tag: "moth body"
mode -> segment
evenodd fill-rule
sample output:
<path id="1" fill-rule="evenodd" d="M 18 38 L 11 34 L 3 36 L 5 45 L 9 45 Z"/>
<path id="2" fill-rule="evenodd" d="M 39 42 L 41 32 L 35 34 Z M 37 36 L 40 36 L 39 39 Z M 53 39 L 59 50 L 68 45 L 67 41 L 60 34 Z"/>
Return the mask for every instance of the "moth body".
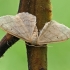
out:
<path id="1" fill-rule="evenodd" d="M 37 27 L 35 27 L 31 38 L 30 36 L 31 39 L 31 42 L 30 42 L 32 45 L 36 45 L 37 43 L 38 34 L 38 30 Z"/>

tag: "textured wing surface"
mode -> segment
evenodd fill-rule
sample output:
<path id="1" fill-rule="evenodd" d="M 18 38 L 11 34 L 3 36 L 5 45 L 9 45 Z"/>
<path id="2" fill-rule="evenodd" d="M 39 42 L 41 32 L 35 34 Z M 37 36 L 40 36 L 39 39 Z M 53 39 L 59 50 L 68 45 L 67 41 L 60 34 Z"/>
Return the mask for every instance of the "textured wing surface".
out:
<path id="1" fill-rule="evenodd" d="M 34 29 L 36 25 L 36 17 L 33 15 L 26 12 L 27 13 L 24 12 L 22 13 L 17 14 L 17 17 L 18 15 L 23 22 L 25 26 L 29 32 L 30 34 L 30 38 L 32 36 Z"/>
<path id="2" fill-rule="evenodd" d="M 49 22 L 45 24 L 45 25 L 41 31 L 37 41 L 38 44 L 45 44 L 53 42 L 57 42 L 66 40 L 66 39 L 70 38 L 70 28 L 69 28 L 66 26 L 57 22 L 53 20 Z"/>
<path id="3" fill-rule="evenodd" d="M 6 16 L 0 17 L 0 27 L 6 31 L 10 34 L 15 36 L 19 38 L 21 38 L 28 42 L 29 42 L 30 36 L 29 30 L 28 29 L 25 25 L 25 23 L 24 25 L 25 21 L 27 21 L 31 18 L 26 19 L 28 20 L 23 21 L 18 17 L 20 16 L 8 16 L 10 15 Z M 28 16 L 30 16 L 29 14 Z M 27 18 L 26 16 L 25 18 Z M 24 15 L 23 14 L 23 16 L 24 16 Z M 32 15 L 32 17 L 33 17 L 33 16 Z M 30 26 L 29 25 L 29 27 L 30 27 Z"/>

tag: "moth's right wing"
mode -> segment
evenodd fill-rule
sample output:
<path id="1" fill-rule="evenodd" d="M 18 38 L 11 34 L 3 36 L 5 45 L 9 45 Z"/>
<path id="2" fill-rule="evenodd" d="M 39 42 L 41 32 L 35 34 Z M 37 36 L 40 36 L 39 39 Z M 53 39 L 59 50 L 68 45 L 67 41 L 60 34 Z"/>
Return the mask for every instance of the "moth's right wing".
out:
<path id="1" fill-rule="evenodd" d="M 50 43 L 63 41 L 69 38 L 70 38 L 70 28 L 69 28 L 66 26 L 57 22 L 53 20 L 49 22 L 45 24 L 45 25 L 41 31 L 39 36 L 37 42 L 39 45 L 44 44 L 46 44 Z"/>
<path id="2" fill-rule="evenodd" d="M 0 27 L 8 33 L 19 38 L 21 38 L 26 41 L 29 42 L 30 42 L 30 34 L 28 29 L 25 25 L 25 24 L 28 19 L 26 21 L 22 21 L 17 14 L 17 16 L 12 16 L 8 15 L 6 16 L 0 17 Z M 30 15 L 29 13 L 28 16 L 31 17 L 31 13 Z M 34 19 L 35 21 L 35 18 L 34 18 L 35 16 L 32 16 Z M 23 18 L 26 19 L 26 18 L 27 17 Z M 29 23 L 31 22 L 30 20 Z M 22 16 L 24 16 L 23 14 Z M 26 13 L 25 12 L 25 14 L 26 14 Z M 31 18 L 29 18 L 29 19 L 30 19 Z"/>

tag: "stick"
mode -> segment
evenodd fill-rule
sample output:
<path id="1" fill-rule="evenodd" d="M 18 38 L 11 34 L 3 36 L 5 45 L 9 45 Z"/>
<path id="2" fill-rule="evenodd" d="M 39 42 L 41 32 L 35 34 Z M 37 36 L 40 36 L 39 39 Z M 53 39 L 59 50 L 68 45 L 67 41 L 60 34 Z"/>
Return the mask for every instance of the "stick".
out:
<path id="1" fill-rule="evenodd" d="M 23 9 L 27 7 L 27 11 L 32 14 L 36 16 L 37 18 L 37 26 L 40 31 L 44 25 L 44 23 L 51 20 L 51 9 L 50 4 L 51 6 L 50 1 L 51 0 L 28 0 L 26 1 L 30 1 L 25 3 L 25 5 L 27 6 L 23 7 Z M 41 47 L 38 47 L 38 49 L 35 45 L 35 47 L 29 46 L 27 44 L 27 50 L 28 64 L 28 69 L 31 70 L 47 70 L 47 49 L 46 45 Z M 25 2 L 21 2 L 23 3 Z M 24 4 L 22 4 L 22 5 L 23 5 Z"/>

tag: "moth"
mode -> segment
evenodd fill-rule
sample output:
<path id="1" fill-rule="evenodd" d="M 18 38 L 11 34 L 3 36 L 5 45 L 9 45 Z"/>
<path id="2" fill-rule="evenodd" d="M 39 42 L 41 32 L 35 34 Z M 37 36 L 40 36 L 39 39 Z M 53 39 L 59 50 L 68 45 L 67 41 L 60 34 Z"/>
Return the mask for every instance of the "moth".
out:
<path id="1" fill-rule="evenodd" d="M 33 45 L 42 45 L 50 43 L 63 41 L 68 39 L 69 37 L 70 39 L 70 28 L 69 28 L 66 26 L 55 21 L 56 20 L 51 20 L 50 22 L 46 22 L 43 28 L 42 27 L 42 31 L 41 29 L 39 33 L 38 30 L 38 29 L 36 25 L 36 16 L 33 15 L 26 12 L 21 12 L 23 13 L 20 13 L 14 16 L 10 15 L 8 15 L 0 17 L 0 27 L 8 33 L 16 37 L 20 38 L 29 43 Z"/>

